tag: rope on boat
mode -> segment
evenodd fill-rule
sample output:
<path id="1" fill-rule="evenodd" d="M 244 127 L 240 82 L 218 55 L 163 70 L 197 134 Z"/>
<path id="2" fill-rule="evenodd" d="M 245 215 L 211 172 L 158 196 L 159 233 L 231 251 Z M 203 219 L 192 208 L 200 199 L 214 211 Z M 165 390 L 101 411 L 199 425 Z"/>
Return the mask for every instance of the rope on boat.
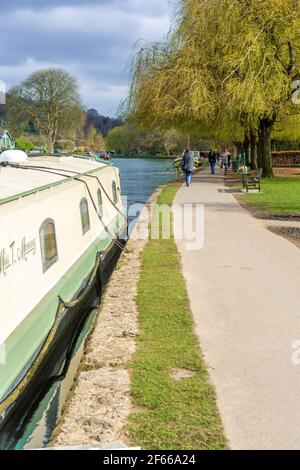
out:
<path id="1" fill-rule="evenodd" d="M 114 207 L 119 214 L 123 216 L 126 221 L 127 221 L 127 217 L 118 207 L 111 198 L 101 182 L 100 178 L 98 176 L 90 174 L 85 174 L 83 175 L 79 173 L 72 170 L 61 168 L 60 169 L 56 168 L 34 165 L 29 165 L 31 166 L 26 166 L 26 169 L 37 169 L 37 170 L 41 169 L 50 170 L 53 172 L 57 172 L 62 171 L 66 173 L 70 173 L 75 175 L 76 176 L 82 176 L 96 179 L 97 180 L 100 187 L 113 207 Z M 117 179 L 118 179 L 117 173 L 115 167 L 111 164 L 109 164 L 105 163 L 108 165 L 112 168 L 114 172 Z M 62 175 L 60 176 L 70 177 L 69 175 Z M 18 167 L 24 168 L 24 166 L 22 165 Z M 74 179 L 74 177 L 71 177 L 72 178 Z"/>
<path id="2" fill-rule="evenodd" d="M 59 171 L 70 172 L 75 174 L 75 176 L 72 176 L 60 173 L 53 168 L 40 166 L 29 166 L 9 163 L 8 166 L 18 169 L 23 169 L 36 171 L 43 172 L 60 176 L 81 182 L 85 185 L 92 203 L 97 215 L 103 226 L 106 232 L 109 236 L 116 244 L 120 250 L 128 254 L 128 251 L 125 246 L 116 239 L 118 233 L 112 234 L 107 226 L 104 221 L 97 208 L 96 204 L 94 200 L 87 182 L 80 178 L 81 174 L 80 173 L 69 170 L 60 169 Z M 113 205 L 115 204 L 110 199 L 105 190 L 104 190 L 105 194 L 106 194 Z M 125 219 L 127 225 L 127 217 L 122 214 Z M 100 182 L 100 180 L 98 180 L 102 188 L 104 189 Z M 115 206 L 119 212 L 121 211 Z M 90 176 L 88 175 L 82 175 L 85 176 Z"/>
<path id="3" fill-rule="evenodd" d="M 66 303 L 59 296 L 58 299 L 59 300 L 54 322 L 37 357 L 32 365 L 18 385 L 15 388 L 0 404 L 0 414 L 4 413 L 23 393 L 36 374 L 51 346 L 53 340 L 57 332 L 66 309 L 70 309 L 75 307 L 81 302 L 92 285 L 94 279 L 100 266 L 101 260 L 101 253 L 98 252 L 96 258 L 96 262 L 85 287 L 83 292 L 78 299 L 73 302 Z"/>
<path id="4" fill-rule="evenodd" d="M 104 224 L 103 219 L 99 212 L 93 197 L 90 190 L 88 183 L 80 178 L 76 177 L 73 179 L 81 182 L 85 185 L 87 190 L 93 206 L 98 217 L 102 223 L 104 228 L 107 233 L 120 249 L 126 253 L 128 253 L 128 251 L 125 246 L 116 239 L 117 234 L 116 232 L 116 235 L 112 235 L 108 227 Z"/>

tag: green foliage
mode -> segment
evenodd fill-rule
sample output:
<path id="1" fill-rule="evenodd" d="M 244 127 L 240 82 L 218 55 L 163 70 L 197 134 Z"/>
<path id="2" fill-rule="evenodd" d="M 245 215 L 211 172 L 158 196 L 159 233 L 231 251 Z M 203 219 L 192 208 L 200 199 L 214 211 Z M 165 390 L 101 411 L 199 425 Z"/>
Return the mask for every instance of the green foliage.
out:
<path id="1" fill-rule="evenodd" d="M 28 123 L 24 130 L 26 134 L 31 134 L 36 135 L 37 133 L 37 129 L 33 122 L 28 122 Z"/>
<path id="2" fill-rule="evenodd" d="M 244 135 L 253 132 L 257 133 L 260 141 L 259 152 L 265 173 L 272 173 L 270 149 L 271 131 L 275 123 L 289 115 L 294 134 L 300 135 L 299 110 L 291 102 L 291 86 L 294 79 L 300 76 L 300 39 L 298 32 L 300 21 L 299 1 L 291 0 L 221 0 L 214 2 L 210 0 L 181 0 L 179 13 L 167 41 L 139 50 L 134 63 L 132 83 L 128 106 L 129 114 L 139 125 L 196 130 L 203 136 L 235 140 L 244 140 Z M 284 124 L 281 128 L 281 138 L 286 130 Z"/>
<path id="3" fill-rule="evenodd" d="M 147 153 L 152 155 L 161 154 L 169 156 L 179 153 L 181 153 L 188 143 L 188 136 L 185 134 L 174 129 L 166 129 L 168 130 L 152 128 L 148 129 L 143 127 L 135 126 L 134 124 L 126 123 L 125 125 L 117 127 L 110 131 L 107 138 L 107 145 L 109 150 L 113 150 L 119 153 L 128 154 Z M 208 148 L 206 143 L 197 138 L 191 136 L 189 140 L 192 147 L 199 150 Z"/>
<path id="4" fill-rule="evenodd" d="M 119 153 L 129 153 L 134 150 L 135 150 L 136 146 L 135 141 L 136 143 L 136 136 L 133 130 L 128 126 L 119 126 L 109 131 L 107 138 L 107 144 L 108 150 L 113 150 Z"/>
<path id="5" fill-rule="evenodd" d="M 284 140 L 285 141 L 278 140 L 274 140 L 272 144 L 273 150 L 276 151 L 283 151 L 296 150 L 300 150 L 300 140 L 288 140 L 290 141 Z"/>
<path id="6" fill-rule="evenodd" d="M 22 136 L 16 139 L 16 146 L 17 148 L 26 152 L 30 152 L 31 151 L 35 148 L 35 144 L 27 137 L 26 136 Z"/>
<path id="7" fill-rule="evenodd" d="M 76 153 L 79 154 L 83 154 L 85 152 L 85 148 L 83 147 L 77 147 L 75 150 Z"/>
<path id="8" fill-rule="evenodd" d="M 102 135 L 97 130 L 93 125 L 91 125 L 88 130 L 86 136 L 86 141 L 87 145 L 90 149 L 94 151 L 99 150 L 105 150 L 106 148 L 106 144 L 104 139 Z"/>
<path id="9" fill-rule="evenodd" d="M 59 149 L 63 152 L 74 152 L 75 148 L 75 145 L 73 141 L 68 139 L 60 139 L 62 140 L 58 140 L 55 144 L 55 147 Z"/>

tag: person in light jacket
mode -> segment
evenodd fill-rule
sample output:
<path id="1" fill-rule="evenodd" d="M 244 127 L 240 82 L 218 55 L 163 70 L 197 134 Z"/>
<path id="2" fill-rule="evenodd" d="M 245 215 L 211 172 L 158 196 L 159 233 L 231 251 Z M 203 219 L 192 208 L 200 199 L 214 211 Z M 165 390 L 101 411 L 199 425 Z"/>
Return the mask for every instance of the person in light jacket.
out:
<path id="1" fill-rule="evenodd" d="M 185 173 L 185 177 L 186 185 L 190 187 L 193 172 L 195 167 L 193 154 L 190 148 L 188 148 L 183 152 L 182 169 Z"/>

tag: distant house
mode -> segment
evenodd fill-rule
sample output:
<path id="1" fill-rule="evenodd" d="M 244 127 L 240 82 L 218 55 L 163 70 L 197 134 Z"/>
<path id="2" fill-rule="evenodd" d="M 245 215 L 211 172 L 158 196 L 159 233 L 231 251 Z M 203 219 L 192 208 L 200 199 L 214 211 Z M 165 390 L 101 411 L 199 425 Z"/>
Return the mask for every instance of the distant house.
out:
<path id="1" fill-rule="evenodd" d="M 0 151 L 8 150 L 12 150 L 15 149 L 16 145 L 15 141 L 7 130 L 0 130 Z"/>

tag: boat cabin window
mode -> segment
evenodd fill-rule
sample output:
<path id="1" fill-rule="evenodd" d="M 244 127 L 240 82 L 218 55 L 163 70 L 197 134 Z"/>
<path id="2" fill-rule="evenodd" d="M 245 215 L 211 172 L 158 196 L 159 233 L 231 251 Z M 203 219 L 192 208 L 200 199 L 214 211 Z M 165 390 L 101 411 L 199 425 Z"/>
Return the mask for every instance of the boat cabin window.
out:
<path id="1" fill-rule="evenodd" d="M 89 231 L 90 227 L 90 221 L 88 205 L 86 198 L 83 198 L 80 203 L 80 207 L 81 219 L 83 235 Z"/>
<path id="2" fill-rule="evenodd" d="M 98 208 L 100 216 L 103 217 L 104 214 L 103 207 L 102 193 L 100 187 L 97 192 L 98 204 Z"/>
<path id="3" fill-rule="evenodd" d="M 56 240 L 55 225 L 54 221 L 51 219 L 47 219 L 42 223 L 40 230 L 40 241 L 42 258 L 43 266 L 43 271 L 46 272 L 58 259 L 57 244 Z"/>
<path id="4" fill-rule="evenodd" d="M 118 202 L 118 196 L 117 185 L 115 181 L 113 181 L 112 184 L 112 191 L 113 197 L 113 201 L 116 205 Z"/>

